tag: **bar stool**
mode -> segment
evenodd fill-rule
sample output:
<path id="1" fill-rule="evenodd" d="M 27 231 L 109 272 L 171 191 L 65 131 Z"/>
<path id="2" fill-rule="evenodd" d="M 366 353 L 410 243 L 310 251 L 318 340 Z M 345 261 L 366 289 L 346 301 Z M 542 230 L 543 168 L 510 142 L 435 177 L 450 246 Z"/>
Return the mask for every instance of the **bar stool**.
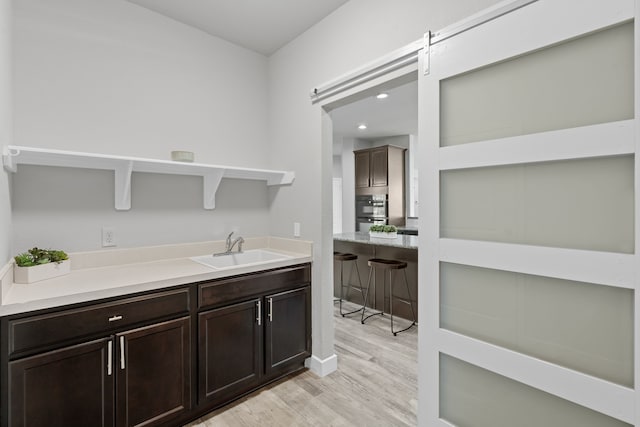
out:
<path id="1" fill-rule="evenodd" d="M 364 300 L 367 302 L 373 276 L 374 294 L 374 300 L 376 287 L 375 278 L 375 269 L 378 268 L 384 270 L 383 289 L 383 293 L 386 288 L 386 272 L 389 271 L 389 290 L 391 331 L 395 337 L 399 333 L 407 330 L 416 324 L 416 318 L 413 303 L 411 300 L 410 290 L 406 274 L 407 263 L 402 261 L 378 258 L 373 258 L 368 260 L 369 274 Z M 408 299 L 396 297 L 399 301 L 410 305 L 411 309 L 413 320 L 409 326 L 399 331 L 394 331 L 393 311 L 394 295 L 393 291 L 394 283 L 392 275 L 394 270 L 402 270 L 404 274 L 404 279 L 407 291 Z M 364 324 L 367 318 L 377 315 L 384 315 L 384 311 L 377 312 L 370 314 L 365 317 L 366 303 L 362 308 L 361 324 Z"/>
<path id="2" fill-rule="evenodd" d="M 349 297 L 351 290 L 354 289 L 360 292 L 363 302 L 364 307 L 364 288 L 362 284 L 357 263 L 358 256 L 356 254 L 346 253 L 334 252 L 334 261 L 340 261 L 340 298 L 333 301 L 339 301 L 340 313 L 344 318 L 347 315 L 361 311 L 362 308 L 348 312 L 343 312 L 342 302 Z M 344 281 L 344 262 L 353 262 L 346 285 Z M 354 266 L 357 274 L 358 286 L 353 285 L 351 279 L 354 270 Z M 345 286 L 347 289 L 346 296 L 344 293 Z"/>

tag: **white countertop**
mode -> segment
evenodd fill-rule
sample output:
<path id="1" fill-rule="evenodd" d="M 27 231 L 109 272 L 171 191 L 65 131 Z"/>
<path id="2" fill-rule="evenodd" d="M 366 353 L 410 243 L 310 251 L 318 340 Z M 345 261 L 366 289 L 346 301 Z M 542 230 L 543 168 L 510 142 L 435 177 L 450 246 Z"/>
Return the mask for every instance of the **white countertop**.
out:
<path id="1" fill-rule="evenodd" d="M 274 238 L 247 239 L 246 249 L 262 248 L 288 255 L 286 259 L 259 264 L 216 270 L 189 259 L 191 256 L 204 255 L 219 251 L 220 242 L 209 242 L 212 250 L 204 251 L 207 245 L 202 243 L 190 245 L 169 245 L 155 248 L 155 255 L 160 259 L 129 263 L 118 263 L 118 257 L 122 260 L 131 260 L 138 251 L 151 252 L 145 248 L 122 250 L 123 254 L 114 254 L 114 251 L 101 251 L 74 255 L 70 254 L 72 262 L 72 272 L 67 275 L 29 284 L 19 284 L 11 283 L 3 297 L 0 307 L 0 316 L 15 314 L 36 310 L 124 295 L 214 279 L 303 263 L 312 262 L 311 242 L 294 241 Z M 108 265 L 100 265 L 99 258 L 105 252 L 110 254 L 101 258 L 109 258 Z M 184 255 L 179 257 L 167 258 L 161 255 L 175 256 L 179 253 Z M 74 267 L 76 257 L 78 260 L 79 268 Z M 7 269 L 7 274 L 11 274 L 11 269 Z"/>

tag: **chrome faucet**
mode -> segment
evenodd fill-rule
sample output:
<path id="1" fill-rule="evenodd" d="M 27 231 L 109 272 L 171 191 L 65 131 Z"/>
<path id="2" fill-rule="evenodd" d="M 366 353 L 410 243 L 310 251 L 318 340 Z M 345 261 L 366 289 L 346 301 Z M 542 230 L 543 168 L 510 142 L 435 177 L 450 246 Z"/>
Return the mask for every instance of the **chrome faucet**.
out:
<path id="1" fill-rule="evenodd" d="M 228 255 L 233 253 L 233 248 L 237 243 L 238 247 L 237 253 L 242 253 L 242 244 L 244 243 L 244 239 L 240 236 L 233 240 L 233 242 L 231 238 L 234 233 L 233 231 L 227 236 L 226 241 L 226 248 L 225 252 L 213 254 L 215 256 Z"/>

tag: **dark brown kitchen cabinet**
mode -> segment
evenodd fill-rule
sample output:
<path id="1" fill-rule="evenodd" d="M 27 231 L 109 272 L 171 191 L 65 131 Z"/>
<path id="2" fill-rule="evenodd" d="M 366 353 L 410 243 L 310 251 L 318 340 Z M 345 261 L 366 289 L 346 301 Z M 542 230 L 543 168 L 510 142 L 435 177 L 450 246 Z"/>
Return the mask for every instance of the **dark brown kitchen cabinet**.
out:
<path id="1" fill-rule="evenodd" d="M 388 184 L 388 146 L 369 149 L 354 151 L 355 167 L 355 184 L 356 188 L 366 189 L 372 187 L 386 187 Z"/>
<path id="2" fill-rule="evenodd" d="M 191 368 L 190 333 L 190 317 L 177 319 L 139 328 L 116 335 L 117 350 L 115 367 L 116 377 L 116 426 L 146 426 L 157 425 L 190 409 Z"/>
<path id="3" fill-rule="evenodd" d="M 261 375 L 262 355 L 262 338 L 261 299 L 258 298 L 217 309 L 206 311 L 198 315 L 199 338 L 199 370 L 200 374 L 199 393 L 201 400 L 222 401 L 257 384 Z"/>
<path id="4" fill-rule="evenodd" d="M 108 367 L 113 348 L 112 338 L 105 338 L 56 350 L 15 361 L 9 363 L 10 388 L 9 393 L 9 425 L 14 427 L 31 426 L 65 427 L 72 426 L 113 426 L 113 397 L 114 383 Z"/>
<path id="5" fill-rule="evenodd" d="M 191 348 L 190 292 L 187 287 L 64 310 L 50 311 L 43 314 L 13 318 L 3 323 L 8 331 L 8 342 L 2 346 L 8 350 L 8 410 L 7 426 L 115 426 L 158 425 L 191 409 Z"/>
<path id="6" fill-rule="evenodd" d="M 266 296 L 267 318 L 265 324 L 265 358 L 266 374 L 270 375 L 277 372 L 291 363 L 297 361 L 303 361 L 310 353 L 310 336 L 308 332 L 310 328 L 310 287 L 306 286 L 302 288 Z"/>
<path id="7" fill-rule="evenodd" d="M 182 426 L 235 399 L 302 367 L 311 350 L 310 302 L 311 264 L 302 264 L 178 286 L 174 288 L 0 317 L 0 427 L 149 426 Z"/>
<path id="8" fill-rule="evenodd" d="M 355 167 L 355 192 L 356 196 L 386 195 L 387 205 L 387 224 L 400 226 L 405 224 L 405 156 L 406 148 L 389 145 L 354 151 Z"/>
<path id="9" fill-rule="evenodd" d="M 355 180 L 356 194 L 362 195 L 375 194 L 387 194 L 391 185 L 396 190 L 397 183 L 404 183 L 404 154 L 406 150 L 404 148 L 388 145 L 384 146 L 354 151 Z"/>
<path id="10" fill-rule="evenodd" d="M 98 340 L 73 346 L 26 358 L 10 363 L 10 426 L 113 426 L 115 409 L 115 426 L 157 425 L 190 408 L 190 318 L 186 317 L 136 329 Z"/>
<path id="11" fill-rule="evenodd" d="M 205 310 L 198 314 L 199 344 L 199 403 L 208 402 L 215 405 L 231 400 L 283 375 L 303 367 L 305 359 L 311 355 L 310 292 L 310 267 L 306 265 L 276 270 L 254 275 L 242 276 L 200 285 L 200 301 Z M 214 305 L 214 309 L 207 309 L 207 305 Z"/>
<path id="12" fill-rule="evenodd" d="M 370 187 L 370 153 L 368 149 L 364 151 L 360 151 L 354 152 L 355 170 L 355 184 L 356 188 L 366 188 Z"/>
<path id="13" fill-rule="evenodd" d="M 388 185 L 388 163 L 389 149 L 388 145 L 383 147 L 374 148 L 369 151 L 370 155 L 370 187 L 383 187 Z"/>

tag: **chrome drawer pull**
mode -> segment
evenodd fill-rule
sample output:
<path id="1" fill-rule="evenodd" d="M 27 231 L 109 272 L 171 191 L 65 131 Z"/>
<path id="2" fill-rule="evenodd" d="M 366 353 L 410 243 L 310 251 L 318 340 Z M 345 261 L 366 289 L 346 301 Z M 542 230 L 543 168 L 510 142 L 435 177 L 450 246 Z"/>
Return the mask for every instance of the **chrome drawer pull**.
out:
<path id="1" fill-rule="evenodd" d="M 268 314 L 269 320 L 271 323 L 273 320 L 273 298 L 269 298 L 269 310 Z"/>
<path id="2" fill-rule="evenodd" d="M 113 343 L 111 340 L 108 342 L 108 346 L 107 365 L 107 375 L 110 376 L 112 375 L 112 359 L 113 357 L 112 352 L 113 348 Z"/>
<path id="3" fill-rule="evenodd" d="M 109 318 L 108 321 L 110 322 L 117 321 L 123 319 L 123 316 L 119 315 L 114 315 L 114 316 Z"/>
<path id="4" fill-rule="evenodd" d="M 125 340 L 124 336 L 120 336 L 120 348 L 121 370 L 124 370 L 125 368 Z"/>
<path id="5" fill-rule="evenodd" d="M 256 304 L 257 304 L 257 318 L 256 318 L 258 326 L 262 325 L 261 324 L 261 302 L 259 299 Z"/>

